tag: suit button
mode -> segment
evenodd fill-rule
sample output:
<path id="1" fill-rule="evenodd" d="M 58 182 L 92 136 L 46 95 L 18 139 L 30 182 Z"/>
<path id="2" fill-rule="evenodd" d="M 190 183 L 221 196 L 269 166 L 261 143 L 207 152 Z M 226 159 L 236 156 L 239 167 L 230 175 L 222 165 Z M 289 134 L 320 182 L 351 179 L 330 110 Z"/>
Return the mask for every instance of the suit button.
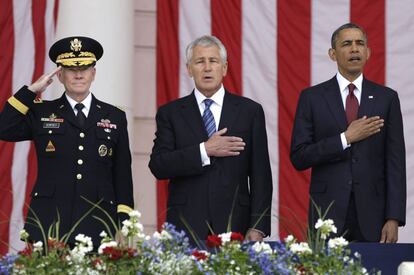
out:
<path id="1" fill-rule="evenodd" d="M 79 181 L 80 180 L 82 179 L 82 174 L 77 174 L 76 177 Z"/>
<path id="2" fill-rule="evenodd" d="M 82 138 L 86 137 L 84 136 L 86 135 L 82 132 L 78 135 Z"/>
<path id="3" fill-rule="evenodd" d="M 34 195 L 35 197 L 39 195 L 38 194 L 37 191 Z"/>
<path id="4" fill-rule="evenodd" d="M 78 149 L 81 151 L 85 150 L 83 149 L 85 148 L 81 145 L 79 145 Z"/>
<path id="5" fill-rule="evenodd" d="M 110 140 L 112 138 L 109 136 L 107 136 L 107 139 Z"/>
<path id="6" fill-rule="evenodd" d="M 51 134 L 54 132 L 51 130 L 49 130 L 48 133 Z"/>
<path id="7" fill-rule="evenodd" d="M 80 165 L 84 164 L 83 163 L 83 160 L 82 159 L 78 159 L 77 163 Z"/>

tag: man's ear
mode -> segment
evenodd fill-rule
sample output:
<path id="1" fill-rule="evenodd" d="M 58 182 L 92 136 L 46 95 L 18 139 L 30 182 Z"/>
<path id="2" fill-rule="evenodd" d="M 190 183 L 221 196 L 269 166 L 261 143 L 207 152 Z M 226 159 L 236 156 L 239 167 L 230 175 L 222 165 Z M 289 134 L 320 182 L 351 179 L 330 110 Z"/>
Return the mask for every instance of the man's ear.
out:
<path id="1" fill-rule="evenodd" d="M 187 72 L 189 77 L 192 78 L 193 78 L 193 77 L 190 66 L 189 64 L 186 64 Z"/>
<path id="2" fill-rule="evenodd" d="M 371 49 L 369 48 L 367 48 L 367 60 L 370 58 L 371 54 Z"/>
<path id="3" fill-rule="evenodd" d="M 331 60 L 336 62 L 337 61 L 336 58 L 336 54 L 335 49 L 331 48 L 330 48 L 328 52 L 328 54 Z"/>

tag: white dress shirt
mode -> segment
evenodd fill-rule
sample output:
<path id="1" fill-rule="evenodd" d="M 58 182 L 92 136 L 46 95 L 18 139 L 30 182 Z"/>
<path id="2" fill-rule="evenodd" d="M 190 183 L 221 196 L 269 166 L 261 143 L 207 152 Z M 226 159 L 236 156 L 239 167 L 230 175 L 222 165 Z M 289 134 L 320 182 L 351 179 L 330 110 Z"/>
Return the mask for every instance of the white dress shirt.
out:
<path id="1" fill-rule="evenodd" d="M 214 101 L 213 102 L 210 107 L 210 109 L 213 115 L 216 127 L 216 131 L 218 130 L 223 104 L 225 91 L 223 85 L 221 85 L 220 89 L 209 98 Z M 204 100 L 208 97 L 204 96 L 200 91 L 198 91 L 196 87 L 194 93 L 200 112 L 200 114 L 202 117 L 205 109 L 205 105 Z M 210 159 L 208 155 L 207 154 L 205 147 L 205 142 L 201 143 L 200 144 L 200 152 L 201 156 L 202 166 L 210 165 Z"/>
<path id="2" fill-rule="evenodd" d="M 344 108 L 345 111 L 346 107 L 346 99 L 349 93 L 348 85 L 351 83 L 355 85 L 354 94 L 358 101 L 359 105 L 360 105 L 361 100 L 362 88 L 363 74 L 362 74 L 356 79 L 352 82 L 351 82 L 345 78 L 338 72 L 336 75 L 337 80 L 339 85 L 342 101 Z M 344 132 L 340 134 L 343 149 L 345 150 L 347 148 L 351 146 L 352 145 L 348 144 L 345 136 L 345 132 Z"/>
<path id="3" fill-rule="evenodd" d="M 77 103 L 81 103 L 85 106 L 84 107 L 82 110 L 86 117 L 88 117 L 89 111 L 91 106 L 92 98 L 92 94 L 89 92 L 88 96 L 81 102 L 78 102 L 73 99 L 70 97 L 65 93 L 66 98 L 71 106 L 71 107 L 74 112 L 76 117 L 78 111 L 77 110 L 75 107 L 75 106 Z"/>

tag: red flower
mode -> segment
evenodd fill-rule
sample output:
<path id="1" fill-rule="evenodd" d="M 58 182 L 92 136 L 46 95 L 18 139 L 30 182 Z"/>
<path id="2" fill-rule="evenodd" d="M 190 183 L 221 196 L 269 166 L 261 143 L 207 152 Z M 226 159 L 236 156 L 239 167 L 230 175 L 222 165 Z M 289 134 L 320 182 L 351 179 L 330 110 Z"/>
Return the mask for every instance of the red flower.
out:
<path id="1" fill-rule="evenodd" d="M 119 259 L 123 256 L 123 252 L 119 249 L 112 247 L 105 247 L 103 250 L 103 254 L 108 256 L 109 259 L 114 261 Z"/>
<path id="2" fill-rule="evenodd" d="M 231 235 L 231 240 L 234 241 L 238 241 L 243 242 L 244 238 L 245 237 L 241 234 L 237 232 L 232 232 Z"/>
<path id="3" fill-rule="evenodd" d="M 32 244 L 28 243 L 30 244 L 27 244 L 25 248 L 17 253 L 19 254 L 19 255 L 31 257 L 31 256 L 33 252 L 33 248 Z"/>
<path id="4" fill-rule="evenodd" d="M 65 247 L 66 246 L 65 243 L 52 239 L 48 239 L 48 247 L 50 250 L 54 249 L 59 250 L 63 250 Z"/>
<path id="5" fill-rule="evenodd" d="M 217 247 L 221 246 L 222 242 L 221 238 L 217 235 L 216 234 L 214 235 L 209 235 L 206 242 L 207 246 L 211 248 L 216 247 Z"/>
<path id="6" fill-rule="evenodd" d="M 98 265 L 102 265 L 103 261 L 99 258 L 95 258 L 97 259 L 94 259 L 92 263 L 93 267 L 95 267 L 95 269 Z"/>
<path id="7" fill-rule="evenodd" d="M 135 255 L 137 251 L 137 250 L 132 248 L 128 248 L 126 252 L 127 252 L 129 258 L 133 258 Z"/>
<path id="8" fill-rule="evenodd" d="M 192 256 L 194 256 L 198 261 L 205 260 L 207 259 L 207 255 L 204 251 L 200 251 L 196 250 L 192 252 Z"/>

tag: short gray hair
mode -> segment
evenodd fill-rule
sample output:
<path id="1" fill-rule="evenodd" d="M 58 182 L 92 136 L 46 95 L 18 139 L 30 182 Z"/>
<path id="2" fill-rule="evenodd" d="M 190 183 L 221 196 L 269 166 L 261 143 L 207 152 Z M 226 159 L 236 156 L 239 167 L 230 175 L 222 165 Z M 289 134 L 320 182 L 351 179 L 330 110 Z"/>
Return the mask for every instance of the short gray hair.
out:
<path id="1" fill-rule="evenodd" d="M 226 63 L 227 61 L 227 52 L 225 47 L 221 41 L 216 37 L 211 35 L 204 35 L 194 40 L 187 46 L 186 51 L 186 64 L 189 64 L 191 60 L 193 53 L 193 49 L 197 46 L 209 47 L 212 46 L 217 46 L 219 49 L 220 56 L 223 62 Z"/>

